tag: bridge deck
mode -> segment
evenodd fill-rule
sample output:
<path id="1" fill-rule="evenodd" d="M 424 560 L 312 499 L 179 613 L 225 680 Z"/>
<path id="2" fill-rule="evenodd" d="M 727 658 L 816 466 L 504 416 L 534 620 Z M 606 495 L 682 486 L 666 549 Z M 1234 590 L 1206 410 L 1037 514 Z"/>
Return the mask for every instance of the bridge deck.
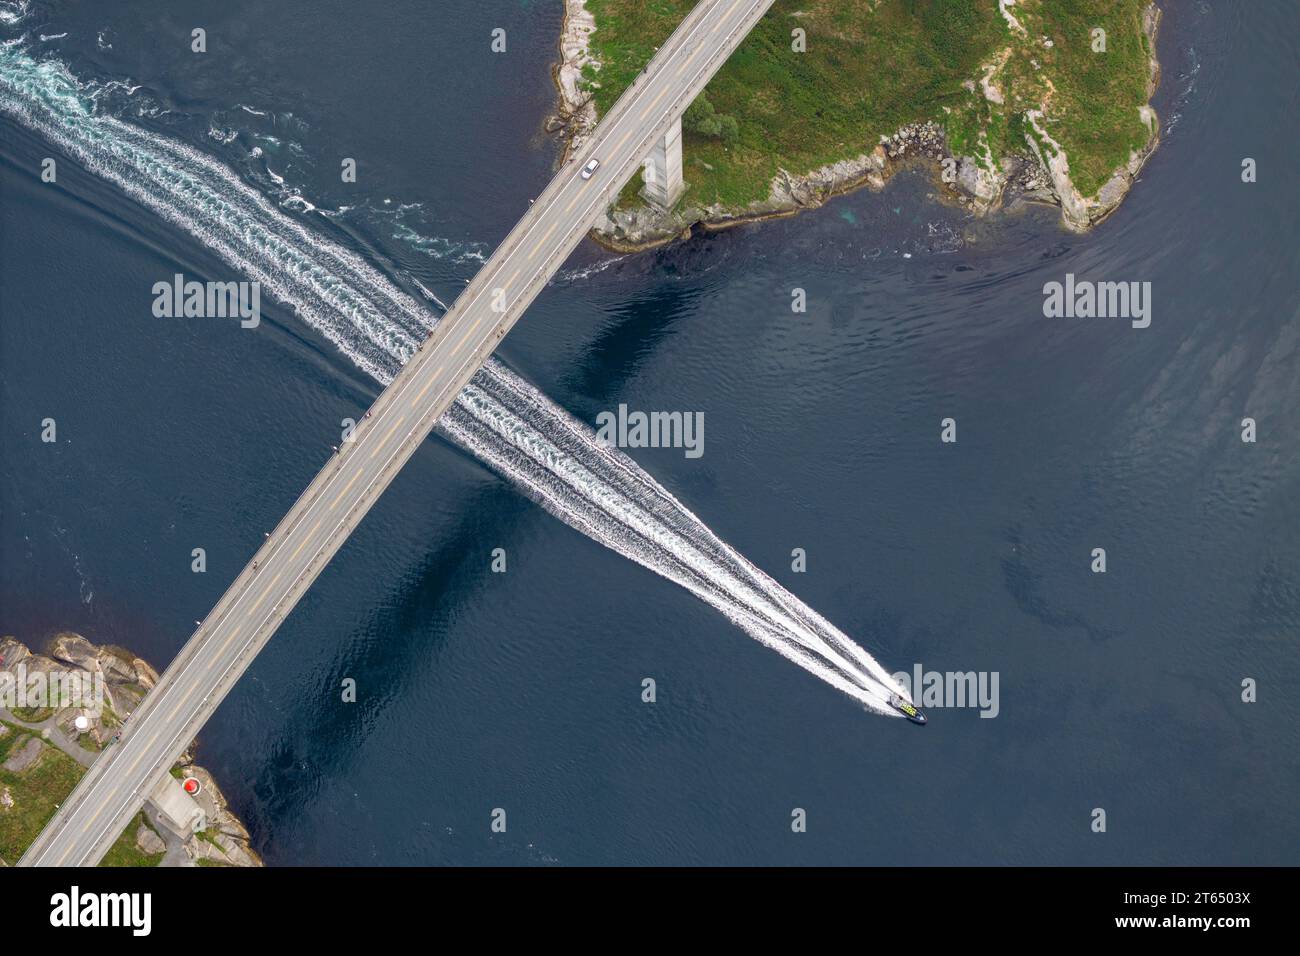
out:
<path id="1" fill-rule="evenodd" d="M 351 441 L 333 455 L 204 620 L 124 729 L 122 741 L 104 751 L 23 857 L 19 865 L 93 865 L 97 863 L 315 579 L 459 393 L 590 228 L 639 163 L 771 5 L 772 0 L 701 0 L 600 124 L 583 152 L 561 169 L 438 324 L 437 329 L 378 398 Z M 592 179 L 582 180 L 578 171 L 593 156 L 602 162 Z"/>

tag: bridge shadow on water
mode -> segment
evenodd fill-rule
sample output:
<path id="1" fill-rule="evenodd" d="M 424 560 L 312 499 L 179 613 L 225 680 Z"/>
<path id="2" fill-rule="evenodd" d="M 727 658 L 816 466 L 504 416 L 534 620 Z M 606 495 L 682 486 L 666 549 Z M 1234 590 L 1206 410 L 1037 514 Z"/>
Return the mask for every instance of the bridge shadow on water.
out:
<path id="1" fill-rule="evenodd" d="M 560 380 L 564 396 L 577 403 L 585 399 L 596 402 L 620 395 L 646 359 L 656 353 L 684 319 L 692 318 L 714 290 L 711 283 L 701 279 L 730 257 L 736 236 L 725 233 L 699 236 L 659 249 L 608 260 L 611 264 L 601 277 L 581 281 L 629 280 L 620 284 L 619 289 L 636 288 L 636 294 L 620 296 L 605 308 L 606 320 L 567 373 Z"/>
<path id="2" fill-rule="evenodd" d="M 502 482 L 471 494 L 458 502 L 453 526 L 439 530 L 437 541 L 417 564 L 409 565 L 366 616 L 351 626 L 352 636 L 334 634 L 332 656 L 310 665 L 310 671 L 290 683 L 277 708 L 288 718 L 267 726 L 268 737 L 250 746 L 199 755 L 221 780 L 232 805 L 238 806 L 259 854 L 271 847 L 273 823 L 304 815 L 331 781 L 347 780 L 356 770 L 354 763 L 375 733 L 383 732 L 393 707 L 416 693 L 414 685 L 427 678 L 426 660 L 443 652 L 447 636 L 462 613 L 463 596 L 481 592 L 482 567 L 465 559 L 484 538 L 485 527 L 517 527 L 526 513 L 534 511 L 534 504 Z M 316 627 L 339 601 L 326 576 L 346 573 L 347 555 L 326 571 L 295 612 L 299 641 L 303 630 Z M 253 754 L 259 768 L 255 780 L 237 774 L 243 753 Z M 341 703 L 342 682 L 351 677 L 358 688 L 356 703 Z M 336 706 L 321 706 L 322 701 L 333 701 Z"/>

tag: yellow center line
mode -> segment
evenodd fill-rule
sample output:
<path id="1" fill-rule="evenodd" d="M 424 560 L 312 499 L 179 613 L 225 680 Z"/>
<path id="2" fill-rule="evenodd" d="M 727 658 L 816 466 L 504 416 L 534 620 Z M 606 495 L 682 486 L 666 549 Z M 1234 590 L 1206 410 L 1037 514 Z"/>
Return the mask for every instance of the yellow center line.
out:
<path id="1" fill-rule="evenodd" d="M 183 695 L 166 719 L 169 723 L 175 716 L 186 701 Z"/>
<path id="2" fill-rule="evenodd" d="M 250 614 L 258 609 L 270 595 L 275 585 L 283 574 L 283 571 L 277 573 L 268 586 L 266 590 L 250 609 Z M 239 631 L 235 630 L 223 645 L 222 650 L 224 651 Z"/>
<path id="3" fill-rule="evenodd" d="M 359 477 L 361 473 L 359 469 L 353 477 L 336 497 L 330 505 L 329 510 L 333 510 Z"/>
<path id="4" fill-rule="evenodd" d="M 431 378 L 421 390 L 416 397 L 416 401 L 421 400 L 430 387 L 434 384 L 442 370 L 443 366 L 440 365 L 434 372 Z"/>
<path id="5" fill-rule="evenodd" d="M 664 87 L 643 113 L 643 117 L 650 112 L 669 91 L 672 88 L 671 85 L 665 85 Z"/>
<path id="6" fill-rule="evenodd" d="M 541 238 L 539 242 L 535 245 L 529 255 L 530 261 L 545 244 L 547 240 L 558 226 L 560 221 L 557 219 Z"/>
<path id="7" fill-rule="evenodd" d="M 129 778 L 133 773 L 147 754 L 149 745 L 158 738 L 155 731 L 142 746 L 142 752 L 125 771 L 125 776 Z M 85 833 L 100 817 L 106 808 L 106 804 L 102 804 L 91 813 L 81 832 Z M 165 721 L 170 722 L 186 702 L 186 698 L 182 696 Z M 227 641 L 225 646 L 229 645 L 230 641 L 239 633 L 235 631 Z M 272 586 L 277 582 L 281 574 L 277 574 L 272 582 Z M 66 858 L 66 851 L 60 859 Z M 267 595 L 263 595 L 263 601 Z"/>
<path id="8" fill-rule="evenodd" d="M 691 57 L 686 58 L 682 64 L 675 73 L 674 77 L 680 77 L 690 66 L 694 59 L 694 55 L 689 56 Z M 699 52 L 697 48 L 697 53 Z"/>
<path id="9" fill-rule="evenodd" d="M 377 443 L 370 456 L 371 459 L 377 456 L 385 447 L 389 439 L 405 418 L 405 415 L 399 421 L 394 423 L 393 425 L 383 437 L 381 441 Z M 331 510 L 337 504 L 339 499 L 346 492 L 347 488 L 343 491 L 331 506 Z M 360 471 L 349 483 L 348 487 L 359 477 Z"/>
<path id="10" fill-rule="evenodd" d="M 125 772 L 129 778 L 150 754 L 150 749 L 159 738 L 157 732 L 141 741 L 141 751 Z M 257 612 L 275 591 L 275 587 L 284 572 L 278 572 L 250 610 L 250 614 Z M 703 42 L 676 70 L 674 76 L 681 77 L 709 47 Z M 371 453 L 372 460 L 383 449 L 407 416 L 403 417 L 393 424 Z M 324 519 L 319 519 L 293 552 L 290 562 L 295 560 L 308 543 L 314 538 Z M 648 116 L 676 85 L 670 83 L 665 85 L 647 106 L 642 116 Z M 527 257 L 531 260 L 541 251 L 561 223 L 557 220 L 546 232 Z M 81 833 L 85 833 L 106 814 L 108 807 L 104 804 L 91 811 Z M 469 322 L 456 347 L 460 347 L 486 316 L 486 312 Z M 361 475 L 359 469 L 329 507 L 332 511 L 352 488 Z M 443 370 L 440 365 L 417 395 L 416 401 L 421 400 L 437 381 Z M 164 723 L 170 723 L 189 700 L 190 695 L 182 694 Z M 232 628 L 219 653 L 224 653 L 244 632 L 239 628 Z M 618 153 L 635 130 L 630 127 L 610 151 L 613 156 Z M 567 215 L 584 196 L 579 188 L 564 210 Z M 504 287 L 509 288 L 520 275 L 520 270 L 516 270 Z M 740 0 L 733 0 L 727 10 L 733 10 L 740 4 Z M 61 858 L 66 859 L 69 851 L 65 851 Z"/>
<path id="11" fill-rule="evenodd" d="M 314 535 L 320 526 L 322 519 L 319 519 L 300 544 L 291 557 L 291 561 L 296 558 L 303 548 Z"/>
<path id="12" fill-rule="evenodd" d="M 142 746 L 142 751 L 132 764 L 125 770 L 125 775 L 128 779 L 134 772 L 146 755 L 148 751 L 148 747 L 153 741 L 157 739 L 157 732 L 154 732 Z M 106 804 L 102 804 L 99 808 L 95 810 L 91 818 L 92 822 L 98 819 L 106 808 Z M 89 828 L 89 822 L 82 832 Z M 182 703 L 185 701 L 182 696 Z M 173 717 L 176 711 L 173 710 Z"/>
<path id="13" fill-rule="evenodd" d="M 482 316 L 480 315 L 479 319 L 472 323 L 467 323 L 467 327 L 464 333 L 458 339 L 453 348 L 453 352 L 458 351 L 471 333 L 473 332 L 479 321 L 481 321 Z"/>
<path id="14" fill-rule="evenodd" d="M 613 148 L 610 154 L 617 154 L 618 150 L 622 147 L 635 128 L 630 128 Z"/>

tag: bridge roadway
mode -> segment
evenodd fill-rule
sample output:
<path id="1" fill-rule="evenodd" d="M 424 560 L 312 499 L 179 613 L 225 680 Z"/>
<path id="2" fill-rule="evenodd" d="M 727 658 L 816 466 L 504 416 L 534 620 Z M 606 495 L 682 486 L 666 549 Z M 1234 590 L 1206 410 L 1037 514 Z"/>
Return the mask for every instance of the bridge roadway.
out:
<path id="1" fill-rule="evenodd" d="M 358 424 L 353 440 L 340 446 L 204 620 L 123 729 L 121 742 L 107 747 L 22 858 L 19 865 L 96 865 L 321 571 L 434 426 L 437 420 L 576 246 L 651 149 L 771 5 L 772 0 L 700 0 L 598 127 L 586 147 L 562 168 L 443 317 L 436 328 Z M 580 169 L 593 156 L 602 163 L 589 181 L 580 178 Z"/>

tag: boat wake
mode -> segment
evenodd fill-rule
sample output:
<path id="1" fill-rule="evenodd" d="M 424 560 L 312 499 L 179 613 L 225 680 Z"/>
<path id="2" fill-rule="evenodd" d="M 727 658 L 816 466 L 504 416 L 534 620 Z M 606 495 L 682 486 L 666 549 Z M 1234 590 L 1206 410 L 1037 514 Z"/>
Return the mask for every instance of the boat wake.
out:
<path id="1" fill-rule="evenodd" d="M 480 458 L 555 516 L 609 548 L 676 583 L 715 608 L 751 636 L 877 713 L 897 715 L 887 703 L 890 693 L 908 694 L 870 654 L 720 539 L 652 477 L 619 450 L 602 446 L 590 430 L 497 360 L 487 362 L 440 420 L 438 430 Z M 36 61 L 15 40 L 0 45 L 0 111 L 29 127 L 149 209 L 189 233 L 286 305 L 376 381 L 388 384 L 438 318 L 361 257 L 304 227 L 211 157 L 183 143 L 146 130 L 101 111 L 83 84 L 59 60 Z"/>

